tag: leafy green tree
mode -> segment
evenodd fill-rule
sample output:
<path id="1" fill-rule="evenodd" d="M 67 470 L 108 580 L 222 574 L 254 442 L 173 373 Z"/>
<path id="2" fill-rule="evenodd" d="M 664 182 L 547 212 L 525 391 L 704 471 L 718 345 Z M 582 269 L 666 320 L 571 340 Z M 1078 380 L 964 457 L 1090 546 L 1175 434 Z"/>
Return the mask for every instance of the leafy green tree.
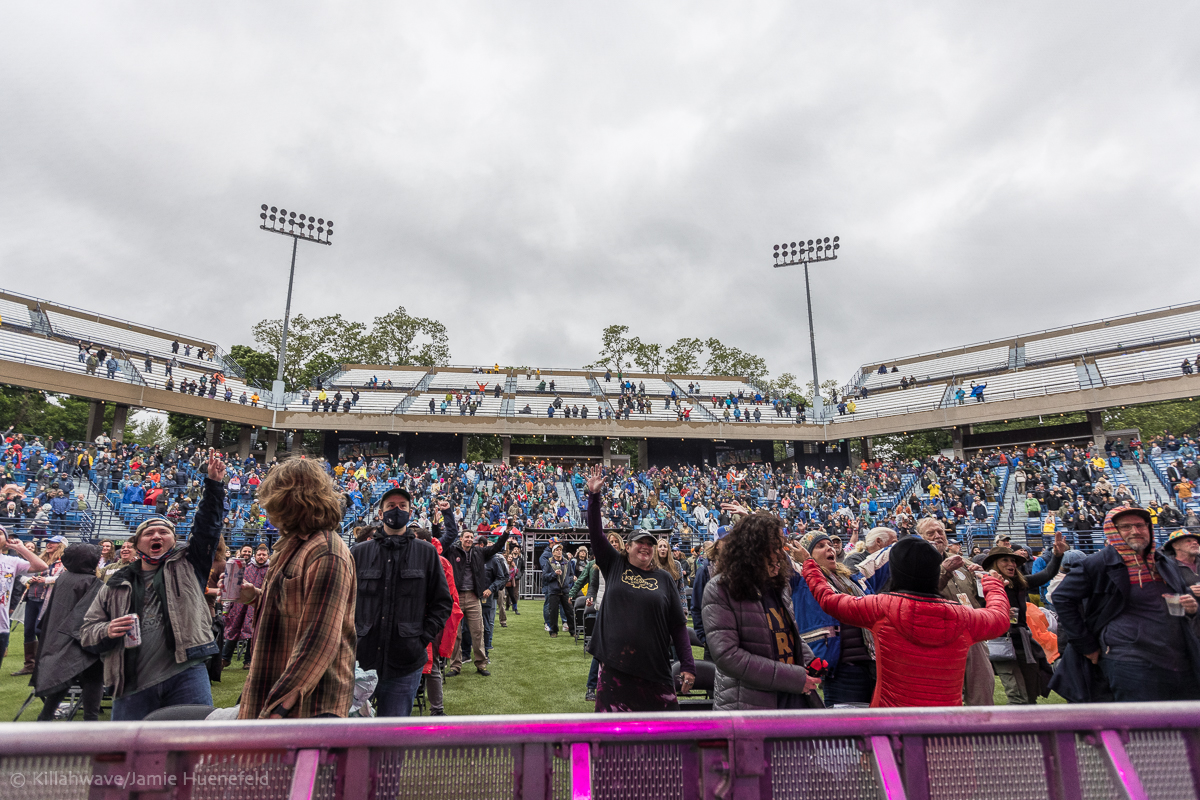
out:
<path id="1" fill-rule="evenodd" d="M 630 351 L 630 340 L 626 335 L 630 331 L 628 326 L 614 324 L 602 329 L 602 347 L 598 358 L 593 364 L 589 364 L 584 368 L 594 368 L 602 366 L 615 371 L 619 371 L 625 368 L 624 356 Z"/>
<path id="2" fill-rule="evenodd" d="M 82 441 L 86 435 L 90 403 L 88 399 L 13 386 L 0 386 L 0 430 L 12 426 L 16 432 L 42 437 L 61 438 L 71 441 Z M 104 430 L 111 430 L 114 408 L 113 404 L 106 404 Z"/>
<path id="3" fill-rule="evenodd" d="M 161 416 L 155 415 L 143 422 L 132 419 L 128 421 L 125 429 L 123 441 L 129 443 L 134 443 L 150 447 L 162 446 L 168 447 L 176 443 L 167 433 L 167 422 Z"/>
<path id="4" fill-rule="evenodd" d="M 705 365 L 705 373 L 715 375 L 745 376 L 755 379 L 765 379 L 768 374 L 765 359 L 732 346 L 727 346 L 715 338 L 709 338 L 705 343 L 708 350 L 708 359 Z"/>
<path id="5" fill-rule="evenodd" d="M 442 366 L 448 364 L 451 358 L 446 327 L 442 323 L 429 318 L 411 317 L 402 306 L 394 311 L 376 318 L 368 338 L 369 354 L 368 363 L 407 364 L 426 366 Z"/>
<path id="6" fill-rule="evenodd" d="M 299 313 L 289 323 L 285 371 L 285 382 L 290 390 L 309 385 L 316 376 L 338 363 L 410 364 L 426 366 L 437 366 L 449 363 L 450 355 L 447 330 L 443 324 L 435 320 L 410 316 L 402 306 L 392 312 L 376 318 L 370 329 L 363 323 L 345 319 L 339 314 L 311 319 Z M 282 320 L 263 320 L 253 328 L 254 339 L 265 352 L 278 352 L 282 331 Z"/>
<path id="7" fill-rule="evenodd" d="M 829 379 L 821 383 L 822 393 L 822 397 L 826 405 L 836 405 L 840 386 L 839 382 L 833 379 Z M 810 381 L 806 383 L 806 390 L 805 399 L 810 406 L 813 402 L 813 382 Z"/>
<path id="8" fill-rule="evenodd" d="M 666 361 L 664 371 L 669 374 L 678 375 L 697 374 L 700 370 L 700 357 L 704 349 L 704 344 L 700 339 L 685 337 L 679 339 L 665 350 Z"/>
<path id="9" fill-rule="evenodd" d="M 633 337 L 629 342 L 629 351 L 634 363 L 640 371 L 651 373 L 659 373 L 662 364 L 663 358 L 661 344 L 644 343 L 637 337 Z"/>
<path id="10" fill-rule="evenodd" d="M 269 388 L 272 382 L 276 379 L 278 362 L 275 354 L 262 352 L 245 345 L 234 345 L 229 349 L 229 354 L 232 358 L 244 371 L 247 382 Z"/>

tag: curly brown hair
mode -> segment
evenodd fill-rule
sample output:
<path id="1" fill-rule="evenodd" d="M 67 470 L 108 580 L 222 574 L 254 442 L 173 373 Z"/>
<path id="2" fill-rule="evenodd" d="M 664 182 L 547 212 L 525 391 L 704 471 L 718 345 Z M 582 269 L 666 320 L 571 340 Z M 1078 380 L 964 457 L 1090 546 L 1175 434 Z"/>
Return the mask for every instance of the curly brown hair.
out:
<path id="1" fill-rule="evenodd" d="M 736 601 L 758 600 L 762 588 L 769 587 L 782 591 L 787 585 L 788 579 L 787 565 L 788 559 L 784 551 L 782 533 L 782 522 L 778 517 L 764 513 L 755 513 L 741 518 L 722 541 L 720 549 L 720 573 L 722 582 L 732 599 Z M 777 559 L 781 567 L 777 575 L 771 576 L 767 563 Z"/>
<path id="2" fill-rule="evenodd" d="M 342 517 L 341 498 L 332 480 L 314 460 L 295 458 L 284 462 L 271 469 L 260 485 L 257 496 L 261 508 L 265 510 L 272 524 L 284 535 L 296 535 L 305 536 L 317 532 L 337 530 Z"/>

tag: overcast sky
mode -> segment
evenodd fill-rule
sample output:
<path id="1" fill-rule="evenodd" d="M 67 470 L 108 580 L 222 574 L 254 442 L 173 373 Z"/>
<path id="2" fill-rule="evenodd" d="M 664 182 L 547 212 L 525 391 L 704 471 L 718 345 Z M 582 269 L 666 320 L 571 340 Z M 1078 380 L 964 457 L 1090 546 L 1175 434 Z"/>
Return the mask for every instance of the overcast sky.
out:
<path id="1" fill-rule="evenodd" d="M 290 241 L 257 229 L 261 202 L 336 220 L 334 246 L 301 245 L 293 310 L 311 315 L 338 313 L 365 322 L 400 305 L 448 325 L 454 362 L 578 366 L 595 358 L 603 325 L 621 322 L 649 342 L 712 336 L 765 357 L 773 375 L 788 371 L 810 379 L 802 271 L 772 269 L 771 247 L 782 240 L 840 235 L 842 256 L 811 271 L 821 376 L 845 381 L 860 363 L 1197 299 L 1196 249 L 1200 231 L 1200 8 L 1192 4 L 1064 3 L 753 3 L 176 3 L 69 2 L 8 4 L 0 37 L 0 259 L 2 287 L 230 344 L 249 343 L 253 323 L 283 313 Z"/>

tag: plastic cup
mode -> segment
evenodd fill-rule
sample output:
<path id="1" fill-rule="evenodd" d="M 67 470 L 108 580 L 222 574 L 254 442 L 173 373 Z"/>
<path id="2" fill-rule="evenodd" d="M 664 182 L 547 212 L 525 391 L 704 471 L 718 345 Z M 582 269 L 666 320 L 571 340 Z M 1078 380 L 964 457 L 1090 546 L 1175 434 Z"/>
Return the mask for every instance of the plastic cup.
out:
<path id="1" fill-rule="evenodd" d="M 1181 595 L 1173 594 L 1164 594 L 1163 596 L 1167 605 L 1169 616 L 1180 617 L 1186 615 L 1181 600 Z"/>

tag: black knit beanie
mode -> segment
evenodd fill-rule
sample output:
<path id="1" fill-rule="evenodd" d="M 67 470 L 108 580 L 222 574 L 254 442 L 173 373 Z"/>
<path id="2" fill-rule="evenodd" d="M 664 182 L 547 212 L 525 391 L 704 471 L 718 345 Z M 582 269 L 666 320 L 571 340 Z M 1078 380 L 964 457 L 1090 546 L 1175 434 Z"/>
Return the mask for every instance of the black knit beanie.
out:
<path id="1" fill-rule="evenodd" d="M 888 591 L 899 592 L 909 592 L 928 595 L 937 595 L 942 557 L 933 545 L 921 538 L 913 536 L 901 540 L 892 546 L 889 558 L 890 572 Z"/>

